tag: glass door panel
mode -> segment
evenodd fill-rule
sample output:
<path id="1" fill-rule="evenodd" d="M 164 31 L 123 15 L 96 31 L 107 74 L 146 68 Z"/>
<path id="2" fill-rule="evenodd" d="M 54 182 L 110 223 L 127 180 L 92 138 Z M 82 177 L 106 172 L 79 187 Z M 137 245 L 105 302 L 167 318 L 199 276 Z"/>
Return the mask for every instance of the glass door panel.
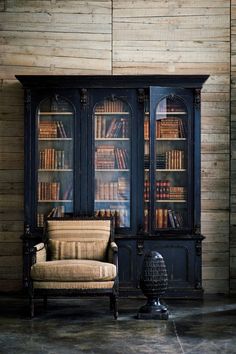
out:
<path id="1" fill-rule="evenodd" d="M 42 227 L 47 217 L 61 217 L 68 213 L 73 213 L 73 170 L 74 166 L 73 153 L 73 141 L 74 111 L 72 105 L 65 99 L 57 95 L 44 100 L 40 103 L 37 114 L 38 148 L 38 160 L 37 179 L 38 183 L 37 194 L 37 226 Z"/>
<path id="2" fill-rule="evenodd" d="M 188 143 L 187 139 L 188 135 L 188 115 L 187 108 L 182 99 L 174 95 L 169 95 L 161 100 L 156 107 L 155 118 L 155 182 L 154 210 L 155 226 L 156 229 L 179 229 L 188 227 L 188 186 Z"/>
<path id="3" fill-rule="evenodd" d="M 131 157 L 130 130 L 130 124 L 131 114 L 129 106 L 124 101 L 114 98 L 107 99 L 95 106 L 94 115 L 94 137 L 95 141 L 94 156 L 94 174 L 95 178 L 94 182 L 95 198 L 94 209 L 96 215 L 105 216 L 115 215 L 116 227 L 122 228 L 126 228 L 130 227 L 130 199 Z"/>

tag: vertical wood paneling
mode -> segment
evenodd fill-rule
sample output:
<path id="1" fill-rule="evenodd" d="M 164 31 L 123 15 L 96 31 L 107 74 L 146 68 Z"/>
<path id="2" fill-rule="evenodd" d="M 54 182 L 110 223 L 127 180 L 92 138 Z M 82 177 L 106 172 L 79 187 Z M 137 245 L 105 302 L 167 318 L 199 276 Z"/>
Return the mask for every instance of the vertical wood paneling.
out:
<path id="1" fill-rule="evenodd" d="M 201 193 L 202 203 L 202 232 L 206 238 L 203 243 L 203 284 L 206 292 L 228 292 L 229 284 L 229 168 L 230 122 L 229 118 L 230 88 L 230 1 L 225 0 L 209 1 L 211 0 L 149 1 L 139 0 L 135 1 L 113 0 L 113 74 L 210 74 L 209 78 L 204 86 L 202 93 L 202 129 L 201 133 L 202 163 L 202 189 Z"/>
<path id="2" fill-rule="evenodd" d="M 230 289 L 232 294 L 236 294 L 236 1 L 232 0 L 231 3 L 231 186 L 230 205 L 231 209 L 230 222 L 230 284 Z"/>
<path id="3" fill-rule="evenodd" d="M 15 79 L 16 74 L 111 74 L 111 0 L 97 1 L 38 1 L 24 0 L 20 1 L 6 0 L 0 2 L 0 131 L 0 287 L 1 291 L 15 291 L 21 289 L 22 283 L 22 247 L 20 236 L 23 232 L 23 188 L 24 148 L 23 144 L 24 130 L 24 105 L 23 90 Z"/>

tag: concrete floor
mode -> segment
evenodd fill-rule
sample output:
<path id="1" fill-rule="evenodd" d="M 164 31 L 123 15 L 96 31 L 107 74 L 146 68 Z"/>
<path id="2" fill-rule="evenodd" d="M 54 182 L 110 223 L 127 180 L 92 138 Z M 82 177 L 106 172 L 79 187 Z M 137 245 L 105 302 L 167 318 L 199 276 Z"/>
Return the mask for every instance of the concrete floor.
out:
<path id="1" fill-rule="evenodd" d="M 221 297 L 212 299 L 206 298 L 202 301 L 166 301 L 170 314 L 169 321 L 149 320 L 135 320 L 136 311 L 146 301 L 134 299 L 120 299 L 119 304 L 120 312 L 119 319 L 115 321 L 109 311 L 108 299 L 104 298 L 90 299 L 49 299 L 48 311 L 44 312 L 41 301 L 36 302 L 36 317 L 30 321 L 25 315 L 27 303 L 25 299 L 0 297 L 0 354 L 17 354 L 71 354 L 90 353 L 108 354 L 115 353 L 119 354 L 158 353 L 163 354 L 168 353 L 209 354 L 213 353 L 228 354 L 236 353 L 236 299 L 228 299 Z"/>

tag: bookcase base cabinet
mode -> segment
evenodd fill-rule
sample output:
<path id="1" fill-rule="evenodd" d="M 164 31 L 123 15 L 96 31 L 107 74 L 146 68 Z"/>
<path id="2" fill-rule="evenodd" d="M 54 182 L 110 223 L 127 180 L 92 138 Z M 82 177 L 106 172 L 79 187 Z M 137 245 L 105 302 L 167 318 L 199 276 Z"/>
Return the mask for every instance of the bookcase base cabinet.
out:
<path id="1" fill-rule="evenodd" d="M 135 296 L 142 295 L 140 288 L 139 282 L 144 256 L 147 251 L 154 250 L 160 253 L 163 257 L 167 268 L 168 276 L 168 289 L 163 297 L 170 298 L 201 298 L 203 295 L 203 291 L 201 281 L 201 244 L 203 237 L 194 235 L 187 235 L 189 236 L 172 239 L 163 238 L 159 239 L 147 238 L 125 239 L 117 238 L 116 241 L 118 243 L 119 251 L 119 274 L 120 292 L 121 296 Z"/>

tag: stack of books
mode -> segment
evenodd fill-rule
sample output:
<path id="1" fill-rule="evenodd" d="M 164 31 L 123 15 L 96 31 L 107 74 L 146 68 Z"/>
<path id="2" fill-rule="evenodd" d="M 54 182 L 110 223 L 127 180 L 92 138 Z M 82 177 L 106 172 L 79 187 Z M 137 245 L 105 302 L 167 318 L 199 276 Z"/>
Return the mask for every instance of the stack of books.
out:
<path id="1" fill-rule="evenodd" d="M 184 130 L 183 122 L 181 118 L 168 117 L 167 119 L 163 119 L 159 120 L 156 121 L 156 138 L 170 138 L 168 139 L 175 138 L 183 138 L 185 137 Z"/>
<path id="2" fill-rule="evenodd" d="M 40 121 L 39 126 L 39 138 L 67 138 L 67 135 L 62 121 Z"/>
<path id="3" fill-rule="evenodd" d="M 115 147 L 112 145 L 98 145 L 100 146 L 96 147 L 95 156 L 95 168 L 98 169 L 114 169 L 115 167 Z"/>

